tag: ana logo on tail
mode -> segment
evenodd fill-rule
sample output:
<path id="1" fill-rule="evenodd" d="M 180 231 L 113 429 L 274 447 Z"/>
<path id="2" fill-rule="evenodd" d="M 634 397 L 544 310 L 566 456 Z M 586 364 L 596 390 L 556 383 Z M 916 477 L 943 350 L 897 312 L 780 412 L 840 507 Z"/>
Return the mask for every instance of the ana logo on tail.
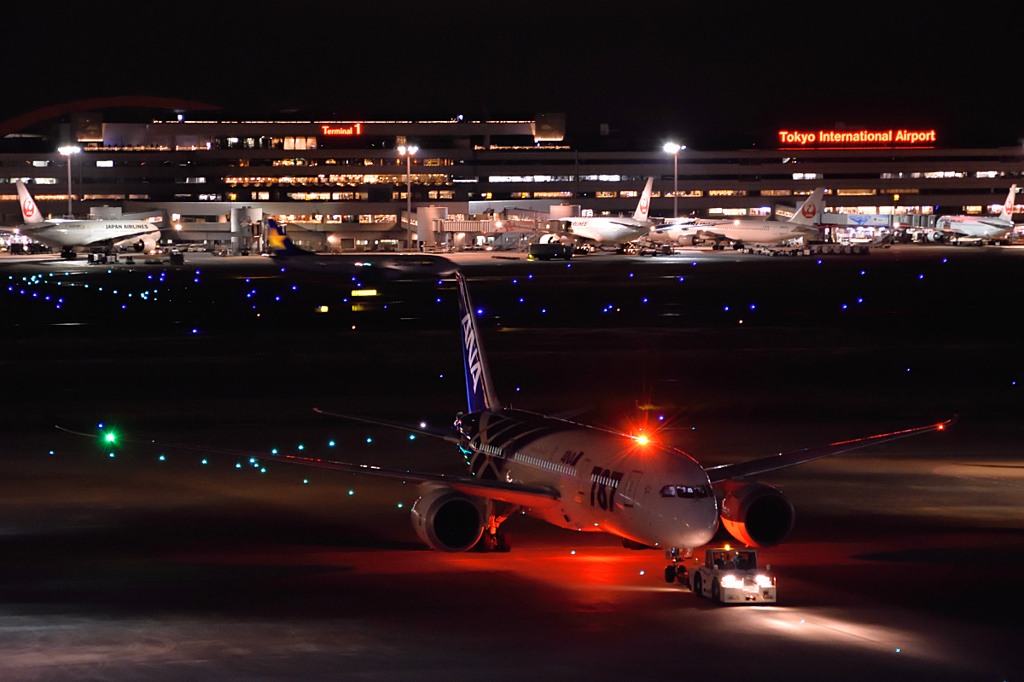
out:
<path id="1" fill-rule="evenodd" d="M 476 337 L 471 316 L 472 312 L 467 312 L 462 321 L 462 326 L 466 356 L 466 362 L 467 370 L 471 375 L 473 386 L 473 394 L 477 393 L 480 381 L 481 369 Z"/>

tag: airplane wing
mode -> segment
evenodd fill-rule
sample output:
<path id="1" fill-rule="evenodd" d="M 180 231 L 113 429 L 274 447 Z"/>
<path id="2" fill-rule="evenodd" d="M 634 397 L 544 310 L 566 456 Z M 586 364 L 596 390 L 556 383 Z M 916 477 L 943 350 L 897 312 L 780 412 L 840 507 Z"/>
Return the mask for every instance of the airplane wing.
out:
<path id="1" fill-rule="evenodd" d="M 152 440 L 131 439 L 123 437 L 118 438 L 119 442 L 155 446 L 164 448 L 248 458 L 251 461 L 274 461 L 284 463 L 399 480 L 417 483 L 430 483 L 449 486 L 466 494 L 535 509 L 545 509 L 557 503 L 561 494 L 556 489 L 538 486 L 532 486 L 502 481 L 385 468 L 372 465 L 347 463 L 330 460 L 289 455 L 259 453 L 248 451 L 181 444 L 162 443 Z M 74 435 L 95 438 L 96 434 L 76 431 L 56 425 L 58 430 Z"/>
<path id="2" fill-rule="evenodd" d="M 757 475 L 878 444 L 933 431 L 941 431 L 955 421 L 955 417 L 943 422 L 915 428 L 875 435 L 863 438 L 838 442 L 822 447 L 810 448 L 778 454 L 738 463 L 708 467 L 705 470 L 712 484 Z"/>

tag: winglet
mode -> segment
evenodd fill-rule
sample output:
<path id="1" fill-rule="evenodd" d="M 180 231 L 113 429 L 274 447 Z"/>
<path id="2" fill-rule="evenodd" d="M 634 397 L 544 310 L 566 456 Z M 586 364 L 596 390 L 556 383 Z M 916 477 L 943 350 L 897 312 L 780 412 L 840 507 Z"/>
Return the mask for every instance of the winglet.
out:
<path id="1" fill-rule="evenodd" d="M 19 201 L 24 222 L 26 224 L 42 223 L 44 220 L 36 203 L 24 184 L 20 181 L 16 181 L 16 185 L 19 197 Z"/>
<path id="2" fill-rule="evenodd" d="M 456 280 L 458 285 L 460 321 L 468 406 L 469 412 L 501 409 L 501 405 L 494 390 L 475 319 L 476 312 L 472 304 L 465 279 L 461 273 L 456 273 Z"/>

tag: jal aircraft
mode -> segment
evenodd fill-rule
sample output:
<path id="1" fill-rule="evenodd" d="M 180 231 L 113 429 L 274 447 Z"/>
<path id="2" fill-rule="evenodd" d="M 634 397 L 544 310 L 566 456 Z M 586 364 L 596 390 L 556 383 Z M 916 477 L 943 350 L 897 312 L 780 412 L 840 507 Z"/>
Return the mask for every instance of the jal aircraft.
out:
<path id="1" fill-rule="evenodd" d="M 666 582 L 687 579 L 678 562 L 713 539 L 720 523 L 739 541 L 755 547 L 773 546 L 785 540 L 794 525 L 794 508 L 781 490 L 750 480 L 757 475 L 830 456 L 923 433 L 944 430 L 949 421 L 725 465 L 704 467 L 693 457 L 652 437 L 591 426 L 560 418 L 504 407 L 498 397 L 489 370 L 466 280 L 457 273 L 462 356 L 464 363 L 467 410 L 456 415 L 452 429 L 432 429 L 316 410 L 322 414 L 403 429 L 408 432 L 440 438 L 456 445 L 469 467 L 468 476 L 454 476 L 288 455 L 252 454 L 251 462 L 274 461 L 394 479 L 419 485 L 419 497 L 411 511 L 411 521 L 420 540 L 442 552 L 462 552 L 475 547 L 485 551 L 509 551 L 510 542 L 499 526 L 514 513 L 522 512 L 567 530 L 611 533 L 622 538 L 625 547 L 664 549 L 669 564 L 665 570 Z"/>
<path id="2" fill-rule="evenodd" d="M 933 241 L 940 241 L 943 236 L 952 236 L 978 238 L 990 241 L 1005 242 L 1015 227 L 1012 217 L 1015 200 L 1016 184 L 1011 186 L 998 217 L 992 218 L 962 215 L 956 216 L 945 216 L 938 218 L 935 231 L 931 233 L 929 238 Z"/>
<path id="3" fill-rule="evenodd" d="M 737 250 L 745 244 L 771 245 L 784 243 L 801 237 L 808 238 L 820 236 L 820 230 L 815 226 L 824 208 L 824 188 L 816 188 L 788 221 L 737 220 L 725 222 L 683 220 L 662 225 L 650 230 L 647 239 L 657 242 L 673 242 L 682 246 L 692 246 L 695 241 L 714 241 L 716 248 L 723 243 L 732 243 Z"/>
<path id="4" fill-rule="evenodd" d="M 19 234 L 46 245 L 60 248 L 62 258 L 75 259 L 75 248 L 87 248 L 107 251 L 122 243 L 130 243 L 139 250 L 149 251 L 155 248 L 160 238 L 160 232 L 154 223 L 129 216 L 114 220 L 86 219 L 44 219 L 36 203 L 23 183 L 18 180 L 16 184 L 24 223 L 14 230 Z"/>
<path id="5" fill-rule="evenodd" d="M 638 205 L 632 217 L 576 217 L 560 220 L 567 227 L 567 231 L 580 242 L 593 245 L 622 245 L 630 243 L 646 234 L 651 224 L 648 218 L 653 180 L 653 176 L 648 180 L 639 200 Z"/>

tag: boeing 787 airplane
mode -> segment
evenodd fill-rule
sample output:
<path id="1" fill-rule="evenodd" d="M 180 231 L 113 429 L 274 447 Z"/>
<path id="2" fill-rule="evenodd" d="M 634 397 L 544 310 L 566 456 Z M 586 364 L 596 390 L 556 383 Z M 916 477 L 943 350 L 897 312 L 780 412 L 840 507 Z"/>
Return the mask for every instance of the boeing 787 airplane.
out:
<path id="1" fill-rule="evenodd" d="M 522 512 L 568 530 L 610 533 L 621 538 L 627 548 L 662 548 L 671 563 L 665 569 L 666 581 L 684 580 L 685 572 L 678 563 L 714 538 L 720 523 L 738 540 L 755 548 L 777 545 L 789 535 L 794 523 L 794 507 L 779 489 L 750 480 L 758 475 L 833 455 L 946 428 L 948 421 L 726 465 L 705 467 L 688 454 L 643 435 L 590 426 L 565 419 L 502 406 L 493 384 L 466 281 L 457 273 L 461 340 L 467 402 L 466 411 L 458 413 L 450 430 L 432 429 L 316 410 L 322 414 L 401 429 L 450 441 L 469 464 L 468 476 L 453 476 L 296 456 L 247 453 L 257 460 L 276 461 L 418 483 L 420 495 L 410 514 L 415 531 L 425 544 L 444 552 L 462 552 L 475 547 L 490 551 L 508 551 L 511 543 L 499 527 L 514 513 Z"/>

